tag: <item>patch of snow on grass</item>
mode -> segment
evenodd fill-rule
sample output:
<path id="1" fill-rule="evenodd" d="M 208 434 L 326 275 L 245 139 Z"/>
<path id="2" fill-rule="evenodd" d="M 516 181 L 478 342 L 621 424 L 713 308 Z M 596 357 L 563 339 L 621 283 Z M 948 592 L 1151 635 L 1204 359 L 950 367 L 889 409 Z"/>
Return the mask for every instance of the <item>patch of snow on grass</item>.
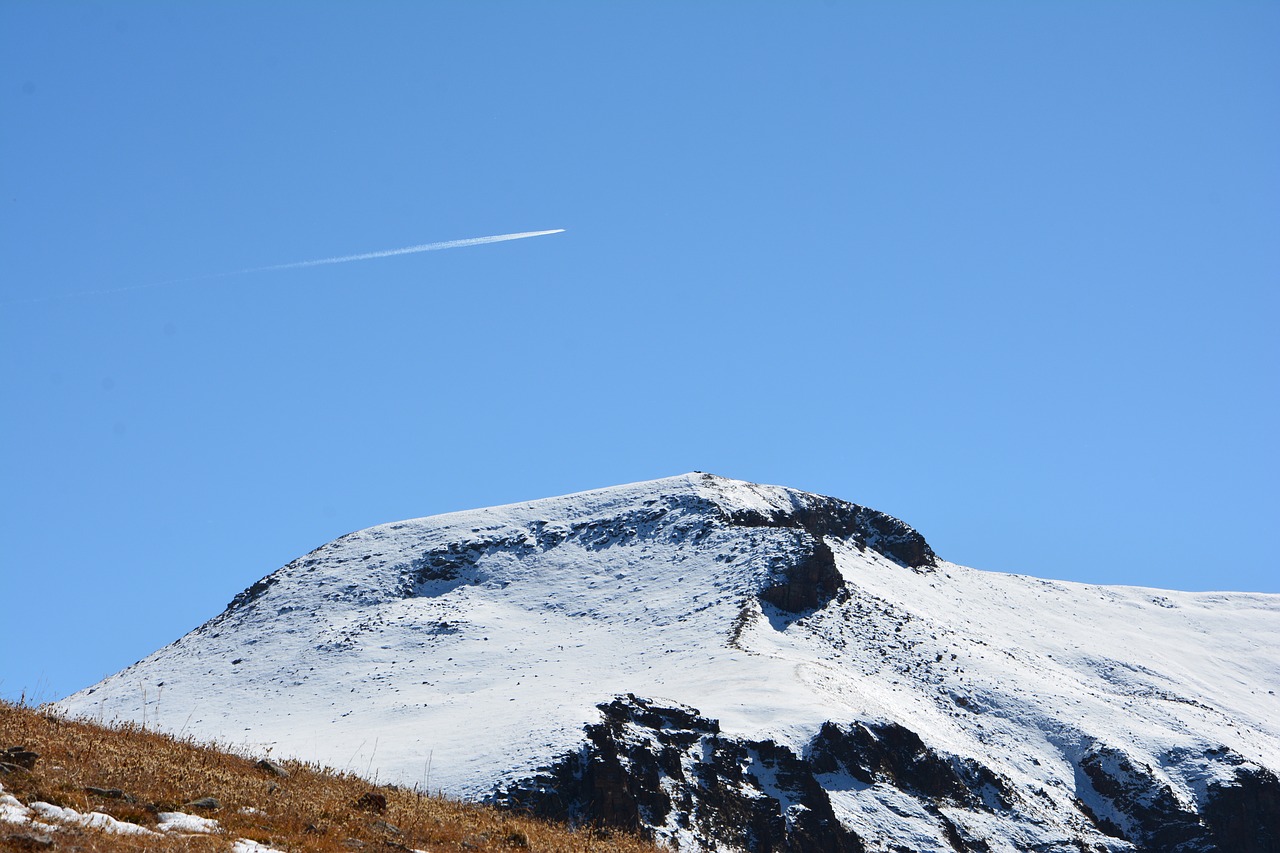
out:
<path id="1" fill-rule="evenodd" d="M 215 820 L 179 812 L 163 812 L 158 815 L 159 820 L 158 827 L 162 832 L 207 833 L 216 833 L 221 832 L 221 825 Z"/>
<path id="2" fill-rule="evenodd" d="M 112 834 L 125 835 L 144 835 L 149 836 L 158 834 L 147 828 L 136 824 L 119 820 L 107 814 L 99 812 L 80 813 L 74 809 L 58 806 L 45 802 L 32 802 L 29 809 L 46 820 L 69 825 L 75 825 Z"/>
<path id="3" fill-rule="evenodd" d="M 14 824 L 22 824 L 33 823 L 31 816 L 31 811 L 13 796 L 4 792 L 4 788 L 0 785 L 0 822 Z"/>

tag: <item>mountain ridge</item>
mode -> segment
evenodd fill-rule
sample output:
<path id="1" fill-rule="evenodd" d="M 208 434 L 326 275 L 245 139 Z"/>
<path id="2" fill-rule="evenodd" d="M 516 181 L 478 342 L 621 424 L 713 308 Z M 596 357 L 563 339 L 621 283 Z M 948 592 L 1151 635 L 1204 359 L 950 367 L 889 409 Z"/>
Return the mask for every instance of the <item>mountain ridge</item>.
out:
<path id="1" fill-rule="evenodd" d="M 947 563 L 905 522 L 847 501 L 697 473 L 367 528 L 323 545 L 246 589 L 219 616 L 134 666 L 57 704 L 66 713 L 182 722 L 191 730 L 342 766 L 343 761 L 409 782 L 431 773 L 445 790 L 566 818 L 633 825 L 683 849 L 727 845 L 753 849 L 974 850 L 1213 850 L 1230 816 L 1206 817 L 1241 791 L 1280 823 L 1280 708 L 1272 691 L 1280 678 L 1280 595 L 1193 593 L 1086 585 L 983 572 Z M 1277 831 L 1268 836 L 1247 850 L 1275 850 Z"/>

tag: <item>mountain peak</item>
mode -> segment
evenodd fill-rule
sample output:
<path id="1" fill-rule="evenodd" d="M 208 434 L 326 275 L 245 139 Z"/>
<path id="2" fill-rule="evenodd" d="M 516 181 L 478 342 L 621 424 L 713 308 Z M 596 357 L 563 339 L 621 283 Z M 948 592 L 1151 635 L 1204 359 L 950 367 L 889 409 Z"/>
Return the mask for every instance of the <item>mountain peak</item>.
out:
<path id="1" fill-rule="evenodd" d="M 1280 679 L 1280 596 L 1190 593 L 1090 586 L 978 571 L 940 561 L 918 531 L 888 515 L 838 498 L 696 473 L 533 501 L 390 523 L 348 534 L 293 561 L 240 593 L 226 611 L 147 659 L 58 704 L 65 712 L 132 720 L 344 767 L 576 820 L 635 825 L 683 849 L 723 846 L 780 850 L 979 850 L 984 849 L 1261 850 L 1233 820 L 1245 803 L 1280 804 L 1280 704 L 1265 688 Z M 1279 805 L 1253 808 L 1263 820 L 1280 821 Z"/>

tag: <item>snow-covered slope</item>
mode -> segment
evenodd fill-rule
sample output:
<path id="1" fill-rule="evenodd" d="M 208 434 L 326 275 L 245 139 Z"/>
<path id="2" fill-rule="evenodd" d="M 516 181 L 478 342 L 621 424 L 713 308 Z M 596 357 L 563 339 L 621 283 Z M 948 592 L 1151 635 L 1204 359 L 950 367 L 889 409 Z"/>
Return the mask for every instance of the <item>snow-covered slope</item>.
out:
<path id="1" fill-rule="evenodd" d="M 382 525 L 345 536 L 300 558 L 247 589 L 218 617 L 137 664 L 57 704 L 63 712 L 108 720 L 126 719 L 464 796 L 484 797 L 550 814 L 642 826 L 679 847 L 840 850 L 1279 850 L 1280 831 L 1280 596 L 1093 586 L 977 571 L 938 560 L 918 532 L 888 516 L 835 499 L 698 473 L 545 500 Z"/>

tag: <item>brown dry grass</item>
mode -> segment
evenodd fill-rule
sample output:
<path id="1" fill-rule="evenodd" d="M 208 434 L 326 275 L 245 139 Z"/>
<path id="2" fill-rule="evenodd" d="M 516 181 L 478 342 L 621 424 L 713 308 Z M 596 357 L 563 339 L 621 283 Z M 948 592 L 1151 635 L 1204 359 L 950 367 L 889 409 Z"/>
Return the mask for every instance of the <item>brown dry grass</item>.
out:
<path id="1" fill-rule="evenodd" d="M 572 831 L 563 826 L 393 786 L 375 785 L 359 777 L 297 762 L 282 762 L 290 777 L 280 779 L 255 766 L 255 759 L 128 725 L 104 726 L 47 715 L 31 708 L 0 702 L 0 749 L 20 745 L 41 755 L 33 769 L 0 775 L 0 784 L 23 803 L 43 801 L 85 812 L 96 811 L 153 828 L 159 811 L 182 811 L 216 819 L 225 831 L 217 836 L 130 837 L 85 830 L 66 830 L 53 834 L 58 849 L 93 851 L 224 851 L 237 839 L 250 839 L 285 851 L 419 850 L 521 850 L 572 853 L 609 850 L 618 853 L 657 853 L 654 846 L 625 834 Z M 20 849 L 20 826 L 0 823 L 0 849 Z M 370 791 L 386 797 L 385 814 L 358 808 L 355 801 Z M 222 805 L 216 812 L 202 812 L 184 805 L 203 797 L 215 797 Z M 135 802 L 87 794 L 87 788 L 120 789 Z"/>

